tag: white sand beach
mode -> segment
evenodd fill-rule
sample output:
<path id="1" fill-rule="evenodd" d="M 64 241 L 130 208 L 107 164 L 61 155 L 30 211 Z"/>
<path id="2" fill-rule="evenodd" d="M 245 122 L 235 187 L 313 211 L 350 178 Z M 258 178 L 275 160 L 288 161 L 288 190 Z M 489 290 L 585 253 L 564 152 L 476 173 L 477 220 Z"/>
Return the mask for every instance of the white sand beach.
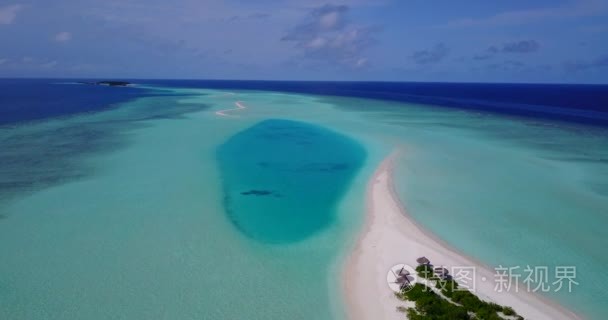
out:
<path id="1" fill-rule="evenodd" d="M 227 117 L 229 116 L 233 116 L 233 115 L 226 113 L 228 112 L 240 110 L 248 108 L 243 104 L 243 101 L 237 101 L 233 104 L 235 104 L 236 108 L 226 109 L 220 110 L 215 112 L 216 115 Z M 232 95 L 234 94 L 229 94 Z"/>
<path id="2" fill-rule="evenodd" d="M 343 280 L 348 318 L 357 320 L 382 319 L 405 319 L 406 315 L 395 310 L 397 306 L 412 306 L 411 302 L 399 301 L 387 285 L 386 276 L 391 267 L 398 264 L 405 264 L 415 267 L 417 257 L 426 256 L 434 266 L 444 266 L 448 269 L 454 266 L 472 266 L 476 268 L 475 292 L 481 299 L 512 307 L 515 311 L 526 319 L 580 319 L 580 317 L 539 295 L 525 292 L 525 287 L 520 286 L 518 293 L 513 290 L 500 292 L 495 291 L 495 271 L 460 254 L 439 239 L 422 229 L 406 213 L 393 189 L 392 175 L 393 163 L 398 154 L 396 152 L 384 160 L 375 173 L 369 183 L 367 193 L 367 212 L 366 221 L 352 253 L 346 260 Z"/>

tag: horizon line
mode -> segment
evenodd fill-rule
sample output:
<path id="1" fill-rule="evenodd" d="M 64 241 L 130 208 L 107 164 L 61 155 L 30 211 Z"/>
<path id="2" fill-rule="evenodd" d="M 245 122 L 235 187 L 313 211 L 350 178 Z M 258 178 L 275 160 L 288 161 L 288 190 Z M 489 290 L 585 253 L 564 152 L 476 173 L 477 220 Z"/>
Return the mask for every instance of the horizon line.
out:
<path id="1" fill-rule="evenodd" d="M 172 81 L 215 81 L 252 82 L 289 82 L 312 83 L 406 83 L 429 84 L 498 84 L 507 85 L 573 85 L 608 86 L 608 83 L 580 83 L 558 82 L 511 82 L 489 81 L 484 82 L 478 81 L 427 81 L 405 80 L 307 80 L 285 79 L 238 79 L 204 78 L 157 78 L 105 77 L 16 77 L 4 77 L 0 76 L 0 80 L 87 80 L 123 81 L 128 80 L 135 81 L 133 80 Z"/>

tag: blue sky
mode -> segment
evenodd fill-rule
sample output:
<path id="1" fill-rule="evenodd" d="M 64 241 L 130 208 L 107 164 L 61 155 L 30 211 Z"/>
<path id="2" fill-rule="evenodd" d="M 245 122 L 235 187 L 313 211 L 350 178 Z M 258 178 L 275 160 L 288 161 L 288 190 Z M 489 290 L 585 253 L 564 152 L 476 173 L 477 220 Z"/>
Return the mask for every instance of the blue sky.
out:
<path id="1" fill-rule="evenodd" d="M 249 79 L 426 81 L 608 83 L 608 0 L 463 1 L 383 0 L 304 1 L 290 0 L 174 0 L 51 0 L 0 0 L 0 77 L 81 77 L 146 78 Z"/>

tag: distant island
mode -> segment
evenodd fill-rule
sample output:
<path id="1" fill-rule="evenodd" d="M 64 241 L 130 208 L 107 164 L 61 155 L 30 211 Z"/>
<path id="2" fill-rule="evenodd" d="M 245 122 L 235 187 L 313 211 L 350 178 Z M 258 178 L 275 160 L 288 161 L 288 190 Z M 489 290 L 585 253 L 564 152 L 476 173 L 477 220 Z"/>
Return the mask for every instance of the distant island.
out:
<path id="1" fill-rule="evenodd" d="M 95 85 L 114 86 L 128 86 L 132 84 L 133 83 L 122 81 L 104 81 L 90 82 L 80 81 L 82 82 L 77 82 L 81 84 Z"/>

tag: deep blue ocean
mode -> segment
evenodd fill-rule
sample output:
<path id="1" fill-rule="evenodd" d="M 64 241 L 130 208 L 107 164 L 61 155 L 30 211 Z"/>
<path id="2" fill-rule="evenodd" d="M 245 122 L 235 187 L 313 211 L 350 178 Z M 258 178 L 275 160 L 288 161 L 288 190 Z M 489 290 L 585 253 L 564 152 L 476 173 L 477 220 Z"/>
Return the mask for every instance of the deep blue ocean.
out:
<path id="1" fill-rule="evenodd" d="M 28 79 L 0 79 L 0 125 L 48 118 L 86 112 L 93 112 L 109 108 L 116 104 L 136 97 L 150 94 L 143 90 L 131 87 L 112 87 L 69 83 L 70 80 Z"/>
<path id="2" fill-rule="evenodd" d="M 398 101 L 501 113 L 519 116 L 536 117 L 601 125 L 608 125 L 608 85 L 548 84 L 502 84 L 480 83 L 428 83 L 406 82 L 357 82 L 295 81 L 236 81 L 214 80 L 145 80 L 145 83 L 167 86 L 221 89 L 235 89 L 266 90 L 355 97 Z"/>
<path id="3" fill-rule="evenodd" d="M 374 82 L 344 82 L 264 81 L 192 80 L 127 80 L 137 84 L 172 87 L 228 89 L 266 90 L 379 99 L 493 112 L 519 116 L 544 118 L 584 123 L 604 126 L 608 125 L 608 85 L 548 84 L 502 84 L 458 83 Z M 150 91 L 135 87 L 111 87 L 87 85 L 65 84 L 83 79 L 0 79 L 0 125 L 85 112 L 92 112 L 106 109 L 118 103 L 142 96 L 154 94 Z"/>

